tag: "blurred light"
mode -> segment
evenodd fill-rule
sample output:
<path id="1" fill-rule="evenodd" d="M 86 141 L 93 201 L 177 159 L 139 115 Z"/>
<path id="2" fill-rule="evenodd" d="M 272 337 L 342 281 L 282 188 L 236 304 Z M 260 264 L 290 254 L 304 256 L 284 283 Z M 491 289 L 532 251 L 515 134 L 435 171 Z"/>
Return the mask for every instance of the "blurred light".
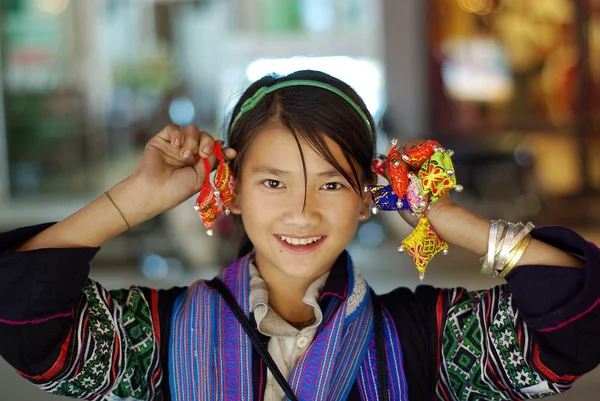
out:
<path id="1" fill-rule="evenodd" d="M 457 38 L 443 42 L 442 48 L 445 58 L 442 67 L 442 75 L 444 83 L 450 94 L 454 99 L 463 100 L 504 102 L 511 98 L 514 90 L 513 79 L 507 66 L 507 57 L 504 53 L 499 43 L 494 40 L 483 38 Z"/>
<path id="2" fill-rule="evenodd" d="M 169 268 L 168 264 L 166 260 L 160 256 L 155 254 L 149 254 L 144 257 L 141 264 L 141 269 L 144 276 L 149 279 L 154 280 L 158 280 L 165 279 L 169 272 Z"/>
<path id="3" fill-rule="evenodd" d="M 523 145 L 519 145 L 514 152 L 514 157 L 517 164 L 521 166 L 528 167 L 534 165 L 534 156 L 530 149 Z"/>
<path id="4" fill-rule="evenodd" d="M 269 74 L 287 75 L 296 71 L 308 69 L 320 71 L 333 76 L 343 81 L 352 87 L 364 101 L 372 115 L 376 115 L 381 106 L 381 98 L 383 91 L 383 74 L 381 65 L 377 61 L 369 59 L 360 59 L 343 56 L 334 56 L 330 57 L 299 57 L 280 59 L 260 59 L 249 64 L 246 71 L 249 81 L 255 81 Z"/>
<path id="5" fill-rule="evenodd" d="M 366 223 L 359 228 L 358 236 L 359 242 L 363 245 L 373 247 L 377 247 L 383 243 L 385 235 L 382 226 L 376 222 L 372 221 Z"/>
<path id="6" fill-rule="evenodd" d="M 37 6 L 39 10 L 45 13 L 53 15 L 58 15 L 64 11 L 65 11 L 69 4 L 69 0 L 37 0 Z"/>
<path id="7" fill-rule="evenodd" d="M 461 10 L 462 10 L 466 12 L 471 12 L 469 8 L 467 6 L 466 2 L 463 0 L 457 0 L 457 4 Z"/>
<path id="8" fill-rule="evenodd" d="M 170 279 L 175 280 L 181 278 L 185 273 L 185 269 L 182 263 L 179 259 L 172 257 L 168 257 L 164 259 L 167 263 L 169 271 L 168 273 Z"/>
<path id="9" fill-rule="evenodd" d="M 302 11 L 302 19 L 305 29 L 311 32 L 325 32 L 330 31 L 334 27 L 335 15 L 334 3 L 330 0 L 305 0 L 301 3 Z"/>
<path id="10" fill-rule="evenodd" d="M 464 11 L 469 13 L 473 13 L 481 15 L 485 15 L 489 13 L 493 10 L 494 5 L 492 0 L 457 0 L 458 6 Z"/>
<path id="11" fill-rule="evenodd" d="M 191 124 L 194 120 L 195 116 L 195 109 L 193 104 L 191 100 L 187 98 L 177 98 L 172 101 L 169 107 L 169 115 L 172 121 L 176 124 L 183 126 Z"/>
<path id="12" fill-rule="evenodd" d="M 24 192 L 35 193 L 39 192 L 40 184 L 41 169 L 39 164 L 27 162 L 18 162 L 13 165 L 13 171 L 15 183 L 20 192 Z"/>

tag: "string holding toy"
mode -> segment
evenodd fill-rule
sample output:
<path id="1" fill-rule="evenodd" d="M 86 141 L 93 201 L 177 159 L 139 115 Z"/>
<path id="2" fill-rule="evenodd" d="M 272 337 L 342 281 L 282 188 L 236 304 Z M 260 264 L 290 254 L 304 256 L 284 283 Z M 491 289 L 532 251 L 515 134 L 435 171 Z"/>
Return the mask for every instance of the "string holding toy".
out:
<path id="1" fill-rule="evenodd" d="M 230 212 L 229 207 L 232 200 L 234 188 L 234 182 L 232 172 L 229 166 L 224 159 L 222 152 L 221 144 L 217 141 L 213 149 L 213 154 L 217 157 L 218 164 L 214 179 L 214 188 L 210 181 L 211 169 L 208 159 L 203 159 L 203 163 L 206 177 L 200 192 L 195 202 L 194 209 L 198 213 L 206 228 L 209 236 L 213 235 L 213 228 L 221 214 L 229 215 Z"/>
<path id="2" fill-rule="evenodd" d="M 390 185 L 377 185 L 365 187 L 365 192 L 371 192 L 375 210 L 379 211 L 410 210 L 413 215 L 419 217 L 419 222 L 412 233 L 402 241 L 402 245 L 398 248 L 399 252 L 407 252 L 413 260 L 419 273 L 419 278 L 423 281 L 427 265 L 438 252 L 448 254 L 448 245 L 435 231 L 425 216 L 425 211 L 450 190 L 462 191 L 462 186 L 457 184 L 452 159 L 453 151 L 444 149 L 437 141 L 427 141 L 420 145 L 403 153 L 397 147 L 398 141 L 394 139 L 387 156 L 380 156 L 380 160 L 374 160 L 372 165 L 375 172 L 386 179 Z"/>

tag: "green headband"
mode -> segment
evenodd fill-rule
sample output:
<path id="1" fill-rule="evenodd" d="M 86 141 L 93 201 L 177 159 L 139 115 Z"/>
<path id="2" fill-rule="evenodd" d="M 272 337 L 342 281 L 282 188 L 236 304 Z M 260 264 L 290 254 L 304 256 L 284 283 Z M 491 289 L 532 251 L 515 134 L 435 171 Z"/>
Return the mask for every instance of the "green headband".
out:
<path id="1" fill-rule="evenodd" d="M 331 85 L 322 82 L 310 80 L 287 80 L 268 87 L 260 87 L 253 96 L 244 102 L 239 112 L 232 123 L 232 128 L 234 127 L 241 117 L 254 108 L 264 97 L 273 92 L 282 88 L 297 86 L 310 86 L 325 89 L 336 94 L 344 99 L 349 104 L 352 106 L 362 119 L 367 127 L 370 134 L 373 138 L 373 131 L 369 120 L 366 115 L 358 105 L 345 93 L 339 89 Z"/>

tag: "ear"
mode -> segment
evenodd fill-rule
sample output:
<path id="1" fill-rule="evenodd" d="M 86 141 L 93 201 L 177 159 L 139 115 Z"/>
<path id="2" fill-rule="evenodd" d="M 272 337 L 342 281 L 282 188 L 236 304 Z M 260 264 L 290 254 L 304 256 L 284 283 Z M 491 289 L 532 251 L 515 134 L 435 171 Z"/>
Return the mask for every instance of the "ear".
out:
<path id="1" fill-rule="evenodd" d="M 235 179 L 234 184 L 234 191 L 232 195 L 232 200 L 230 205 L 229 208 L 232 214 L 240 215 L 241 213 L 241 209 L 240 188 L 240 183 L 238 179 Z"/>
<path id="2" fill-rule="evenodd" d="M 375 185 L 377 184 L 377 175 L 371 170 L 370 175 L 367 179 L 363 184 L 363 188 L 361 188 L 362 194 L 361 204 L 360 209 L 360 213 L 368 217 L 370 214 L 370 210 L 372 202 L 372 197 L 371 192 L 365 192 L 364 189 L 366 186 Z"/>

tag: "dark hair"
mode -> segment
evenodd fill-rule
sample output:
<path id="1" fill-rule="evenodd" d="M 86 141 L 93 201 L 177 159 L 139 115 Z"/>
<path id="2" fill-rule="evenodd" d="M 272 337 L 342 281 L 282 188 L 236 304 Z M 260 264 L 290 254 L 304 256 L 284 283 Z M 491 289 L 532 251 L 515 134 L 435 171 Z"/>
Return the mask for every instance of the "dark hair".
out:
<path id="1" fill-rule="evenodd" d="M 286 127 L 295 138 L 300 151 L 304 173 L 306 178 L 306 168 L 300 144 L 300 139 L 307 143 L 346 178 L 356 192 L 362 193 L 362 183 L 371 177 L 371 163 L 374 158 L 376 129 L 374 120 L 363 101 L 351 87 L 342 81 L 322 72 L 309 70 L 303 70 L 283 77 L 268 75 L 250 85 L 243 94 L 234 108 L 228 124 L 227 144 L 238 152 L 231 165 L 234 177 L 239 178 L 241 167 L 254 135 L 263 125 L 274 120 Z M 310 80 L 322 82 L 333 86 L 344 92 L 360 107 L 367 117 L 373 130 L 372 135 L 362 118 L 350 104 L 339 95 L 321 88 L 306 86 L 295 86 L 282 88 L 267 95 L 233 125 L 235 119 L 245 101 L 253 96 L 259 88 L 271 86 L 288 80 Z M 324 134 L 339 145 L 346 160 L 352 168 L 352 176 L 348 175 L 336 160 L 323 139 Z M 244 232 L 237 257 L 243 256 L 254 247 Z M 356 171 L 353 160 L 360 166 L 361 172 Z"/>

